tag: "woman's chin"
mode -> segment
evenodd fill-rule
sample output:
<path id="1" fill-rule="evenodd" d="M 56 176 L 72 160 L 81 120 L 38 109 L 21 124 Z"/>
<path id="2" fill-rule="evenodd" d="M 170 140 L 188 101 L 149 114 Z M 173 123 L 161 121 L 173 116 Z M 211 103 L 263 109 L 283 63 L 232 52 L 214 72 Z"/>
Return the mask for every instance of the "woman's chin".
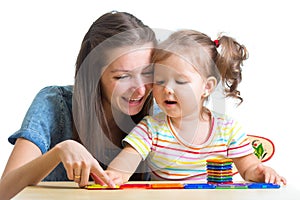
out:
<path id="1" fill-rule="evenodd" d="M 124 99 L 122 99 L 123 101 L 121 106 L 120 104 L 120 107 L 123 113 L 131 116 L 134 115 L 138 114 L 142 109 L 145 101 L 144 99 L 140 99 L 139 101 L 128 101 Z"/>
<path id="2" fill-rule="evenodd" d="M 128 107 L 127 114 L 131 116 L 138 114 L 142 109 L 144 107 L 142 105 L 144 104 L 139 104 L 141 105 L 130 106 Z"/>
<path id="3" fill-rule="evenodd" d="M 127 110 L 127 114 L 131 116 L 138 114 L 142 109 L 142 107 L 133 107 L 135 108 L 130 108 Z"/>

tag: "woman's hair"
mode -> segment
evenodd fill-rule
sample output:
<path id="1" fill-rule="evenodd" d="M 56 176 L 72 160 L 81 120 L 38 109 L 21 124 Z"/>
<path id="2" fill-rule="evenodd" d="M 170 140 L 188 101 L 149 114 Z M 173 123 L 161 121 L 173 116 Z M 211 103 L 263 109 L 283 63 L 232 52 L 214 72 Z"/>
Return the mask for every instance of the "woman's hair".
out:
<path id="1" fill-rule="evenodd" d="M 93 23 L 83 39 L 76 63 L 75 79 L 73 101 L 73 114 L 75 127 L 74 132 L 75 134 L 77 130 L 81 140 L 88 146 L 88 144 L 99 146 L 95 137 L 100 134 L 99 131 L 104 132 L 109 130 L 102 103 L 102 98 L 101 75 L 105 67 L 111 63 L 110 56 L 114 49 L 120 49 L 123 47 L 138 47 L 149 43 L 155 46 L 157 42 L 154 31 L 137 18 L 129 13 L 113 11 L 105 14 L 100 17 Z M 132 128 L 146 115 L 151 111 L 149 111 L 152 106 L 153 98 L 151 93 L 148 97 L 141 111 L 130 118 L 135 124 L 131 123 Z M 94 121 L 98 121 L 100 128 L 96 126 Z"/>
<path id="2" fill-rule="evenodd" d="M 248 53 L 245 46 L 241 45 L 234 39 L 230 37 L 220 35 L 218 40 L 212 41 L 210 37 L 200 32 L 193 30 L 182 30 L 171 34 L 167 40 L 158 45 L 154 53 L 152 62 L 155 63 L 163 60 L 175 54 L 193 65 L 198 72 L 205 78 L 211 77 L 212 76 L 216 78 L 218 83 L 220 79 L 225 87 L 225 92 L 227 97 L 231 97 L 238 98 L 241 102 L 243 101 L 237 88 L 242 79 L 241 68 L 243 61 L 247 59 Z"/>
<path id="3" fill-rule="evenodd" d="M 93 23 L 83 39 L 76 63 L 76 69 L 75 76 L 76 76 L 84 60 L 92 50 L 100 44 L 118 34 L 123 33 L 124 37 L 126 33 L 126 38 L 120 39 L 117 42 L 115 38 L 116 45 L 115 43 L 113 47 L 119 47 L 130 46 L 140 44 L 150 43 L 156 44 L 156 39 L 155 34 L 152 29 L 147 26 L 140 20 L 131 14 L 123 12 L 112 11 L 101 16 Z"/>

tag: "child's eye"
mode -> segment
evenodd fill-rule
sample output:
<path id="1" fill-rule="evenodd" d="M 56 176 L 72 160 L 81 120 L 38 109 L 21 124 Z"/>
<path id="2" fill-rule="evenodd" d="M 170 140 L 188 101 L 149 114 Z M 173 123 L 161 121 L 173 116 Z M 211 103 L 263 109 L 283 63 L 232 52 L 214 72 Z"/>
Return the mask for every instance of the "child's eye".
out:
<path id="1" fill-rule="evenodd" d="M 176 81 L 177 84 L 187 84 L 189 82 L 187 81 Z"/>

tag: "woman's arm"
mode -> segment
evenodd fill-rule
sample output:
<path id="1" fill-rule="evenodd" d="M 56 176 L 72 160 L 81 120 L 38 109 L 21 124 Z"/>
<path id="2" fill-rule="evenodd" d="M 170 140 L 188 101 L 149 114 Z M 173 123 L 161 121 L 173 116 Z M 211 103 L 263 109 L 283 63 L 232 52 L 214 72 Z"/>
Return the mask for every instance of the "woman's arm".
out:
<path id="1" fill-rule="evenodd" d="M 20 167 L 38 157 L 42 155 L 41 151 L 40 150 L 35 144 L 28 140 L 22 138 L 18 138 L 16 142 L 9 158 L 3 173 L 1 179 L 7 174 L 15 169 Z"/>
<path id="2" fill-rule="evenodd" d="M 98 163 L 92 156 L 82 145 L 75 141 L 71 140 L 67 140 L 58 144 L 49 151 L 42 155 L 38 151 L 36 146 L 32 143 L 23 139 L 19 139 L 9 159 L 8 163 L 0 181 L 0 193 L 1 199 L 10 199 L 27 186 L 36 184 L 49 174 L 60 162 L 62 162 L 67 172 L 68 178 L 78 183 L 80 187 L 87 185 L 88 183 L 90 172 L 102 178 L 103 181 L 111 187 L 115 187 Z M 74 177 L 75 173 L 81 177 L 78 178 Z"/>
<path id="3" fill-rule="evenodd" d="M 9 199 L 13 197 L 24 188 L 29 185 L 35 185 L 41 180 L 60 162 L 59 158 L 55 149 L 48 152 L 42 156 L 41 152 L 38 147 L 29 141 L 21 138 L 17 140 L 17 141 L 8 161 L 0 182 L 0 193 L 1 199 Z"/>
<path id="4" fill-rule="evenodd" d="M 238 170 L 240 174 L 244 179 L 248 181 L 259 182 L 273 183 L 280 184 L 281 182 L 286 185 L 286 179 L 278 174 L 273 168 L 262 165 L 261 161 L 253 154 L 250 154 L 245 156 L 237 158 L 233 158 L 233 161 Z"/>
<path id="5" fill-rule="evenodd" d="M 125 147 L 113 160 L 109 165 L 107 170 L 105 171 L 115 184 L 123 184 L 123 183 L 128 181 L 137 168 L 142 159 L 142 157 L 133 147 L 128 144 Z"/>

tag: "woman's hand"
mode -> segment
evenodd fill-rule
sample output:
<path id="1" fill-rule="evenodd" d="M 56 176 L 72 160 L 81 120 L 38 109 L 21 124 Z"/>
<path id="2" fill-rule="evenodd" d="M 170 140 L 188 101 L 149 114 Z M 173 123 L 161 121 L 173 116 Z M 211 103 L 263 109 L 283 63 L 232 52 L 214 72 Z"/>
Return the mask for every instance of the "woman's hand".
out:
<path id="1" fill-rule="evenodd" d="M 92 156 L 84 146 L 77 142 L 72 140 L 66 140 L 56 145 L 60 159 L 64 166 L 66 170 L 68 178 L 75 181 L 81 187 L 85 187 L 88 183 L 90 174 L 94 174 L 98 177 L 100 177 L 104 184 L 106 184 L 111 187 L 115 186 L 113 182 L 109 177 L 103 170 L 96 159 Z"/>

